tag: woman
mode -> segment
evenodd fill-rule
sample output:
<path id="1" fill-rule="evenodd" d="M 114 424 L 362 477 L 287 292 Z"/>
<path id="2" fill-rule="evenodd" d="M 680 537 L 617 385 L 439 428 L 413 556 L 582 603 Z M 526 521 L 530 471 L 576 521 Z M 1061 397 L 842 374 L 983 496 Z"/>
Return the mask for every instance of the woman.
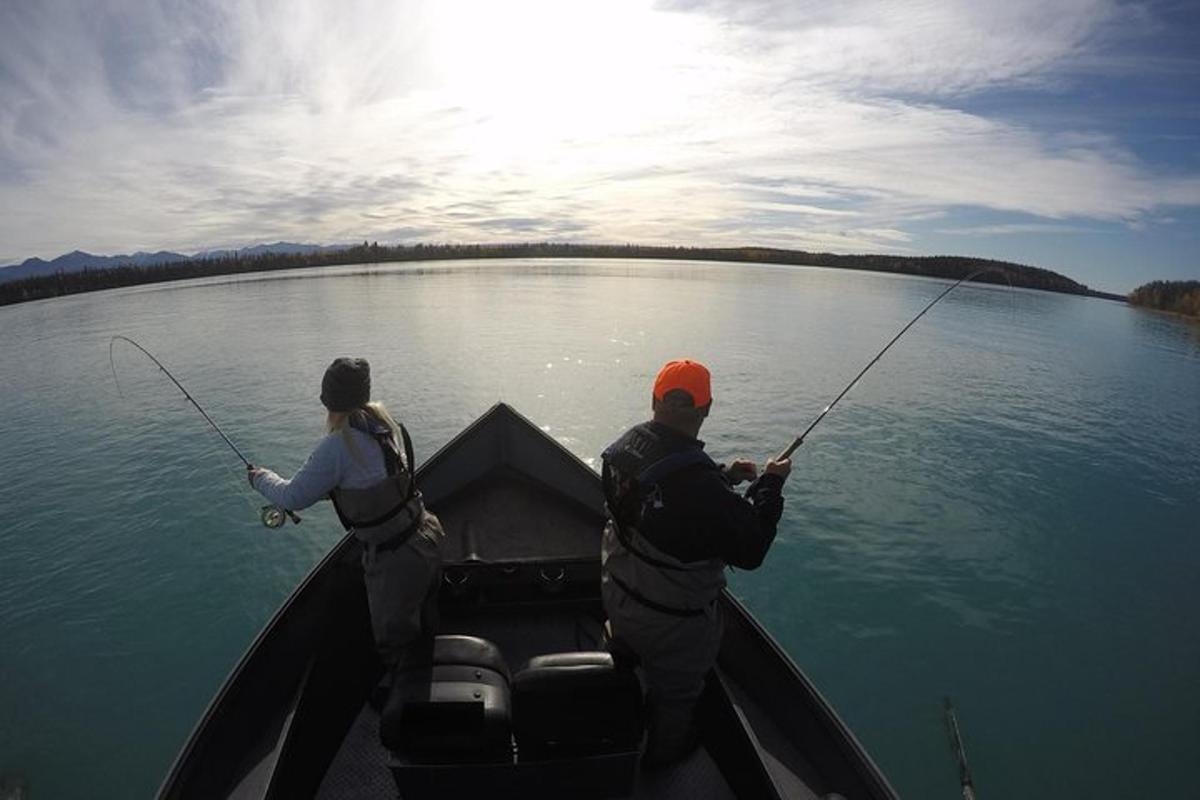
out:
<path id="1" fill-rule="evenodd" d="M 370 402 L 370 368 L 365 359 L 337 358 L 324 373 L 320 400 L 328 411 L 327 433 L 292 480 L 286 480 L 270 470 L 248 466 L 250 485 L 278 507 L 297 511 L 329 496 L 343 525 L 364 544 L 362 560 L 373 634 L 384 664 L 394 666 L 408 646 L 422 639 L 427 644 L 436 629 L 436 594 L 441 578 L 441 543 L 444 535 L 437 517 L 425 510 L 412 476 L 412 446 L 406 430 L 395 422 L 382 404 Z"/>

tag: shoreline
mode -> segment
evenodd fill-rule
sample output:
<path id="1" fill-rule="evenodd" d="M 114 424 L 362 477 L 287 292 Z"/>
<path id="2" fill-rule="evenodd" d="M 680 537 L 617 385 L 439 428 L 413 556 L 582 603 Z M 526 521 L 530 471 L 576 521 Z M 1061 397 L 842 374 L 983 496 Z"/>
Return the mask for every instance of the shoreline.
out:
<path id="1" fill-rule="evenodd" d="M 602 258 L 683 260 L 837 268 L 957 280 L 981 268 L 991 267 L 994 271 L 976 277 L 975 282 L 1025 288 L 1128 302 L 1126 296 L 1097 291 L 1051 270 L 1009 262 L 958 256 L 899 256 L 870 254 L 848 255 L 755 247 L 724 248 L 536 243 L 509 245 L 427 245 L 383 246 L 365 243 L 348 248 L 307 253 L 271 253 L 249 256 L 235 255 L 152 264 L 91 268 L 4 281 L 0 268 L 0 306 L 122 287 L 199 278 L 294 269 L 376 263 L 529 258 Z"/>

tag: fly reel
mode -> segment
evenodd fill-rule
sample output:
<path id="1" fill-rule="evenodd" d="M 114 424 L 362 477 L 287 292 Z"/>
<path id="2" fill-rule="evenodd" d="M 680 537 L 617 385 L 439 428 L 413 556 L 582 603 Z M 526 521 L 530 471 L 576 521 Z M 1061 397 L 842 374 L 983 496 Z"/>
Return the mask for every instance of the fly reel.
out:
<path id="1" fill-rule="evenodd" d="M 287 512 L 283 509 L 274 505 L 264 505 L 260 511 L 260 520 L 265 527 L 273 529 L 281 527 L 285 524 L 288 518 Z"/>

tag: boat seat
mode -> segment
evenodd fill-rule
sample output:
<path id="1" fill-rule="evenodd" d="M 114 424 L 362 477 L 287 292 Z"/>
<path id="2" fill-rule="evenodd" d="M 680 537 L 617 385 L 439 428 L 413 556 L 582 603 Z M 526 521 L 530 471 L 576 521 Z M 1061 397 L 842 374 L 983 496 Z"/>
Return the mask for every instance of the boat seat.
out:
<path id="1" fill-rule="evenodd" d="M 494 643 L 480 637 L 465 635 L 442 635 L 435 637 L 431 661 L 435 665 L 472 666 L 489 669 L 502 675 L 507 683 L 511 678 L 509 667 L 500 650 Z"/>
<path id="2" fill-rule="evenodd" d="M 508 667 L 498 647 L 484 638 L 455 635 L 435 637 L 431 662 L 415 665 L 401 665 L 393 675 L 393 685 L 381 715 L 380 734 L 383 744 L 403 761 L 432 764 L 468 761 L 485 763 L 512 761 L 510 675 Z"/>
<path id="3" fill-rule="evenodd" d="M 520 762 L 621 753 L 637 753 L 644 729 L 643 693 L 640 681 L 631 669 L 617 667 L 611 654 L 601 650 L 550 654 L 534 657 L 513 679 L 513 728 Z"/>

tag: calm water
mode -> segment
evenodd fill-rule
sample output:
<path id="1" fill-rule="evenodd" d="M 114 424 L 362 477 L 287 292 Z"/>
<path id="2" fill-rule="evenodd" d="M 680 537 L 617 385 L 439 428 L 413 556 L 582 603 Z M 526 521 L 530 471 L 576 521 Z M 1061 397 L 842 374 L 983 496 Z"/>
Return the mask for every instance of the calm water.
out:
<path id="1" fill-rule="evenodd" d="M 686 355 L 706 360 L 714 372 L 715 408 L 703 434 L 717 458 L 776 452 L 827 403 L 890 336 L 945 285 L 926 280 L 825 270 L 682 263 L 536 261 L 346 268 L 130 289 L 0 309 L 0 486 L 0 770 L 28 775 L 34 798 L 144 797 L 152 792 L 204 706 L 261 625 L 340 533 L 329 509 L 309 511 L 301 527 L 262 529 L 239 463 L 163 376 L 132 348 L 117 346 L 123 398 L 108 371 L 109 336 L 130 335 L 162 358 L 253 460 L 290 473 L 320 434 L 319 376 L 337 354 L 365 355 L 374 364 L 376 391 L 413 429 L 419 455 L 427 456 L 498 399 L 508 401 L 589 462 L 622 430 L 645 417 L 653 372 L 667 358 Z M 904 796 L 917 800 L 958 797 L 955 768 L 941 723 L 941 697 L 956 699 L 981 798 L 1196 797 L 1194 769 L 1200 746 L 1200 335 L 1196 326 L 1100 300 L 964 286 L 921 321 L 817 429 L 797 455 L 779 538 L 762 570 L 735 574 L 732 586 L 830 698 Z"/>

